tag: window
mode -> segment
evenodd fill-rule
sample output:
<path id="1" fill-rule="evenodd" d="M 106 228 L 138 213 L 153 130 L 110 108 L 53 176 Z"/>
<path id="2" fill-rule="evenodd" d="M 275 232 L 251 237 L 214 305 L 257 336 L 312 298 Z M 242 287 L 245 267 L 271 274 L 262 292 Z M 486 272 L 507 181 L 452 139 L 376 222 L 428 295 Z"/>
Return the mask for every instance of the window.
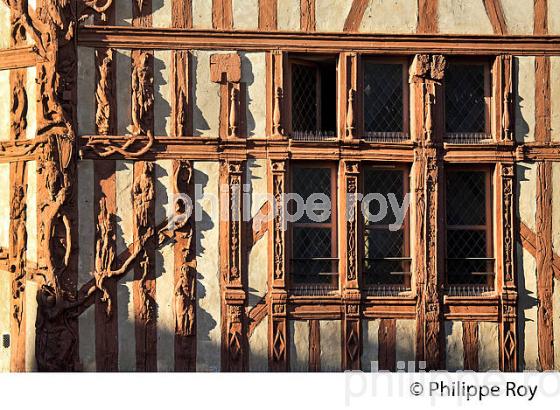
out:
<path id="1" fill-rule="evenodd" d="M 328 198 L 330 213 L 325 213 L 317 211 L 313 214 L 318 218 L 306 212 L 299 219 L 291 224 L 292 246 L 291 262 L 292 272 L 291 279 L 293 288 L 310 289 L 315 285 L 322 288 L 333 289 L 338 289 L 337 222 L 336 202 L 337 204 L 336 164 L 329 165 L 310 163 L 302 163 L 292 166 L 292 192 L 302 198 L 305 202 L 314 200 L 319 193 Z M 291 216 L 297 213 L 296 203 L 292 200 L 288 204 Z M 298 207 L 303 205 L 300 200 Z"/>
<path id="2" fill-rule="evenodd" d="M 369 200 L 368 196 L 375 194 L 384 197 L 387 202 L 390 194 L 394 195 L 400 207 L 409 189 L 409 176 L 408 169 L 404 167 L 386 167 L 366 166 L 363 172 L 363 196 L 362 204 L 364 248 L 363 273 L 363 282 L 366 287 L 366 292 L 376 295 L 390 295 L 397 294 L 402 291 L 410 290 L 410 283 L 411 273 L 409 251 L 409 230 L 408 207 L 404 208 L 406 212 L 402 225 L 389 227 L 397 221 L 390 205 L 385 217 L 378 216 L 380 209 L 380 202 L 374 199 Z"/>
<path id="3" fill-rule="evenodd" d="M 451 62 L 446 72 L 445 83 L 445 122 L 446 138 L 449 142 L 460 143 L 475 143 L 490 138 L 490 101 L 491 97 L 490 76 L 490 70 L 488 64 L 481 63 L 475 64 L 456 63 Z"/>
<path id="4" fill-rule="evenodd" d="M 491 170 L 479 170 L 451 169 L 446 171 L 446 267 L 448 292 L 462 295 L 478 294 L 493 289 L 494 279 L 494 267 L 492 235 L 492 204 Z"/>
<path id="5" fill-rule="evenodd" d="M 336 77 L 336 57 L 305 56 L 303 57 L 295 57 L 290 59 L 291 90 L 291 118 L 292 138 L 300 140 L 317 140 L 335 138 L 336 134 L 336 107 L 337 95 L 336 88 L 337 84 Z"/>
<path id="6" fill-rule="evenodd" d="M 408 138 L 408 85 L 406 71 L 404 63 L 397 60 L 390 61 L 364 60 L 363 80 L 364 122 L 365 140 L 389 142 L 398 141 Z"/>

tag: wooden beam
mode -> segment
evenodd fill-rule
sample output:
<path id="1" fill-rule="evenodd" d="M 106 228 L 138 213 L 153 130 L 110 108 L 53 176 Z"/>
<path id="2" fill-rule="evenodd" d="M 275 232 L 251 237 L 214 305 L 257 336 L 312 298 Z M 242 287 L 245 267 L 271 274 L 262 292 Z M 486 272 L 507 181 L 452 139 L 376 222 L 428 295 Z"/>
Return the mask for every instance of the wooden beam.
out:
<path id="1" fill-rule="evenodd" d="M 369 3 L 369 0 L 354 0 L 352 4 L 351 8 L 346 18 L 344 26 L 344 32 L 355 32 L 359 30 L 365 11 Z"/>
<path id="2" fill-rule="evenodd" d="M 212 25 L 214 29 L 223 30 L 229 30 L 233 29 L 233 17 L 232 0 L 212 0 Z"/>
<path id="3" fill-rule="evenodd" d="M 534 35 L 544 35 L 548 34 L 548 0 L 534 0 Z"/>
<path id="4" fill-rule="evenodd" d="M 179 28 L 192 28 L 192 0 L 172 0 L 172 27 Z"/>
<path id="5" fill-rule="evenodd" d="M 266 31 L 277 30 L 277 0 L 259 0 L 259 15 L 258 24 L 259 30 Z"/>
<path id="6" fill-rule="evenodd" d="M 315 5 L 316 0 L 300 0 L 300 29 L 305 32 L 314 32 L 316 29 L 316 3 Z"/>
<path id="7" fill-rule="evenodd" d="M 483 0 L 486 12 L 493 28 L 495 34 L 502 35 L 507 34 L 507 28 L 505 19 L 501 3 L 501 0 Z"/>
<path id="8" fill-rule="evenodd" d="M 554 370 L 553 303 L 552 299 L 553 285 L 553 246 L 552 241 L 553 237 L 552 226 L 552 165 L 550 161 L 538 162 L 537 168 L 536 219 L 536 229 L 539 234 L 536 237 L 536 261 L 538 310 L 537 315 L 538 355 L 542 370 Z"/>
<path id="9" fill-rule="evenodd" d="M 78 42 L 79 46 L 100 47 L 108 47 L 124 49 L 169 49 L 173 50 L 202 49 L 206 50 L 215 49 L 242 51 L 269 51 L 275 49 L 297 52 L 333 52 L 350 51 L 381 54 L 391 54 L 408 55 L 420 53 L 472 55 L 499 55 L 505 53 L 519 55 L 560 55 L 560 35 L 538 36 L 522 36 L 419 34 L 313 33 L 241 31 L 191 30 L 172 28 L 155 28 L 112 26 L 107 27 L 87 26 L 78 30 Z"/>
<path id="10" fill-rule="evenodd" d="M 417 33 L 438 33 L 438 0 L 418 0 L 418 12 Z"/>
<path id="11" fill-rule="evenodd" d="M 0 70 L 7 70 L 11 69 L 31 67 L 42 61 L 42 60 L 37 53 L 34 46 L 21 46 L 19 47 L 13 47 L 0 50 Z"/>
<path id="12" fill-rule="evenodd" d="M 463 356 L 464 362 L 463 366 L 464 370 L 478 371 L 478 352 L 479 348 L 478 343 L 478 321 L 462 321 L 463 335 Z"/>

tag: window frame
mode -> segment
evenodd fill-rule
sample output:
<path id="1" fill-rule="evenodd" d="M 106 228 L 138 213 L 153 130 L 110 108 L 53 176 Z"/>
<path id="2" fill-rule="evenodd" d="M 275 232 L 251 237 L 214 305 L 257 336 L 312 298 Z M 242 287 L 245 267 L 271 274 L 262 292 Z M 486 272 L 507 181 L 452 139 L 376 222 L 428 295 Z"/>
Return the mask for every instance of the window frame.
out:
<path id="1" fill-rule="evenodd" d="M 371 131 L 372 136 L 368 138 L 367 134 L 365 120 L 365 99 L 363 94 L 365 89 L 365 81 L 366 63 L 393 65 L 401 65 L 402 69 L 403 101 L 403 126 L 401 131 L 393 131 L 396 133 L 402 133 L 402 140 L 411 140 L 410 119 L 410 89 L 409 80 L 410 58 L 403 56 L 387 56 L 363 55 L 359 64 L 360 68 L 359 72 L 360 100 L 363 104 L 360 108 L 361 126 L 363 133 L 362 139 L 374 141 L 380 137 L 380 134 L 385 132 Z M 373 136 L 378 133 L 378 136 Z"/>
<path id="2" fill-rule="evenodd" d="M 462 229 L 486 231 L 486 258 L 493 263 L 493 273 L 487 276 L 486 286 L 488 287 L 490 292 L 495 292 L 497 288 L 497 262 L 496 257 L 497 253 L 495 246 L 496 241 L 493 235 L 496 233 L 494 210 L 495 212 L 494 177 L 495 168 L 493 164 L 485 164 L 483 165 L 449 165 L 444 168 L 443 199 L 442 204 L 444 220 L 444 227 L 442 230 L 443 244 L 444 244 L 442 252 L 444 257 L 443 270 L 443 280 L 446 293 L 450 293 L 450 289 L 454 286 L 470 286 L 458 284 L 450 285 L 449 280 L 447 264 L 448 258 L 448 244 L 447 240 L 449 225 L 447 222 L 447 188 L 448 172 L 452 172 L 456 171 L 461 172 L 465 171 L 476 172 L 484 172 L 485 176 L 485 193 L 486 225 L 453 225 L 451 230 L 458 229 Z"/>
<path id="3" fill-rule="evenodd" d="M 340 261 L 338 237 L 339 236 L 338 193 L 339 186 L 338 179 L 338 161 L 312 161 L 298 160 L 290 162 L 288 175 L 289 193 L 295 193 L 294 186 L 294 176 L 296 168 L 325 168 L 330 170 L 331 180 L 331 213 L 330 222 L 320 223 L 308 223 L 290 222 L 288 232 L 287 238 L 290 244 L 287 248 L 289 273 L 287 276 L 287 287 L 291 290 L 308 287 L 322 287 L 338 291 L 340 288 L 340 270 L 339 265 Z M 299 283 L 294 280 L 295 273 L 293 268 L 294 254 L 294 228 L 331 228 L 331 256 L 333 271 L 336 270 L 336 274 L 331 275 L 331 279 L 330 284 Z"/>
<path id="4" fill-rule="evenodd" d="M 338 66 L 340 58 L 340 54 L 308 53 L 288 53 L 287 58 L 285 77 L 285 87 L 287 91 L 286 96 L 286 125 L 288 138 L 293 138 L 294 129 L 293 128 L 293 65 L 304 65 L 312 67 L 316 69 L 316 131 L 322 131 L 322 82 L 321 71 L 319 68 L 320 64 L 310 59 L 304 58 L 308 56 L 311 58 L 321 58 L 328 59 L 333 58 L 336 72 L 338 73 Z M 339 99 L 340 95 L 339 91 L 340 81 L 338 74 L 334 75 L 336 80 L 335 89 L 336 93 L 335 110 L 336 113 L 336 105 Z M 338 126 L 338 117 L 335 126 L 335 137 L 337 136 L 336 130 Z"/>
<path id="5" fill-rule="evenodd" d="M 410 164 L 398 163 L 389 163 L 367 162 L 362 165 L 360 172 L 360 180 L 359 185 L 361 194 L 366 196 L 365 189 L 365 173 L 367 168 L 374 168 L 383 171 L 393 171 L 398 170 L 403 173 L 403 196 L 410 192 L 411 176 L 411 171 Z M 360 203 L 360 216 L 359 227 L 360 237 L 359 248 L 360 252 L 358 253 L 360 262 L 360 289 L 366 293 L 374 288 L 391 287 L 393 284 L 369 285 L 366 284 L 366 273 L 364 268 L 365 258 L 365 235 L 367 229 L 375 229 L 384 230 L 388 229 L 388 225 L 379 225 L 373 228 L 366 227 L 364 215 L 361 210 L 361 201 Z M 403 233 L 403 261 L 407 260 L 410 267 L 410 274 L 405 276 L 402 286 L 406 288 L 406 292 L 412 292 L 412 267 L 413 259 L 411 255 L 410 209 L 406 212 L 402 227 Z"/>
<path id="6" fill-rule="evenodd" d="M 494 140 L 492 119 L 493 117 L 493 67 L 492 63 L 488 58 L 482 57 L 455 57 L 449 58 L 447 70 L 448 70 L 450 65 L 479 65 L 483 66 L 484 76 L 484 94 L 485 116 L 484 134 L 486 135 L 486 139 Z M 442 127 L 443 131 L 443 139 L 447 142 L 449 141 L 448 134 L 453 134 L 447 132 L 447 112 L 446 101 L 447 73 L 442 84 L 442 88 L 443 96 L 441 104 L 443 113 L 442 117 L 443 121 Z M 468 134 L 475 134 L 473 133 L 465 133 Z"/>

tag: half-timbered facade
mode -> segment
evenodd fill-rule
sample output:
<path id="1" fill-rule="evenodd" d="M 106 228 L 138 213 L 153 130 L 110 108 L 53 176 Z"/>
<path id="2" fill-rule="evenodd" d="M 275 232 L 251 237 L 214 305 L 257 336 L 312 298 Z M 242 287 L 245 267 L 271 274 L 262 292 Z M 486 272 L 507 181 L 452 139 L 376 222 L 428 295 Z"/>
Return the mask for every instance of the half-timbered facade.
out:
<path id="1" fill-rule="evenodd" d="M 560 369 L 560 225 L 560 0 L 0 0 L 0 371 L 303 371 L 459 369 L 516 371 Z M 280 199 L 291 192 L 306 199 L 319 192 L 333 204 L 327 219 L 285 222 L 294 205 Z M 410 203 L 397 228 L 392 217 L 378 218 L 375 203 L 355 200 L 378 194 L 398 204 Z M 181 194 L 193 199 L 194 209 L 176 198 Z M 190 215 L 171 225 L 170 218 Z"/>

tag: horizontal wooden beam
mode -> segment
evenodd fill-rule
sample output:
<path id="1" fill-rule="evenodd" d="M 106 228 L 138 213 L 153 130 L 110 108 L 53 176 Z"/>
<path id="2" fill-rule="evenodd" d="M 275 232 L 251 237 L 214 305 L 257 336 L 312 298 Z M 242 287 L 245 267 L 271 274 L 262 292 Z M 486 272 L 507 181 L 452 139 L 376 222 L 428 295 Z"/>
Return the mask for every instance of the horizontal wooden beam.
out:
<path id="1" fill-rule="evenodd" d="M 270 152 L 289 152 L 292 159 L 311 159 L 322 158 L 332 160 L 338 160 L 343 157 L 355 160 L 413 162 L 416 143 L 411 140 L 397 143 L 370 143 L 358 140 L 350 141 L 299 142 L 294 140 L 273 140 L 265 138 L 240 139 L 234 142 L 218 138 L 193 136 L 177 137 L 156 136 L 154 144 L 140 159 L 144 160 L 157 159 L 171 159 L 187 157 L 192 160 L 207 159 L 215 160 L 236 157 L 243 159 L 248 157 L 257 158 L 267 158 Z M 534 142 L 523 144 L 497 142 L 488 144 L 443 144 L 444 161 L 448 163 L 486 163 L 543 160 L 560 161 L 560 143 L 544 143 Z M 81 156 L 86 159 L 100 159 L 94 148 L 102 150 L 109 147 L 123 146 L 130 137 L 124 136 L 106 136 L 80 136 Z M 8 152 L 2 153 L 4 144 L 0 143 L 0 163 L 3 156 L 9 157 Z M 116 154 L 108 157 L 112 159 L 127 159 L 125 155 Z M 143 141 L 140 136 L 138 141 L 141 146 Z M 33 145 L 33 140 L 29 140 L 28 145 Z"/>
<path id="2" fill-rule="evenodd" d="M 301 52 L 328 52 L 351 51 L 385 54 L 398 54 L 407 55 L 421 53 L 476 55 L 496 55 L 506 53 L 521 55 L 560 55 L 560 36 L 450 35 L 432 34 L 393 35 L 353 33 L 279 32 L 192 30 L 173 28 L 155 28 L 103 26 L 86 26 L 78 30 L 78 45 L 90 47 L 107 47 L 127 49 L 211 49 L 261 51 L 277 49 Z"/>
<path id="3" fill-rule="evenodd" d="M 23 68 L 34 66 L 42 60 L 36 52 L 34 46 L 26 46 L 24 47 L 16 47 L 0 50 L 0 70 L 5 70 Z"/>

